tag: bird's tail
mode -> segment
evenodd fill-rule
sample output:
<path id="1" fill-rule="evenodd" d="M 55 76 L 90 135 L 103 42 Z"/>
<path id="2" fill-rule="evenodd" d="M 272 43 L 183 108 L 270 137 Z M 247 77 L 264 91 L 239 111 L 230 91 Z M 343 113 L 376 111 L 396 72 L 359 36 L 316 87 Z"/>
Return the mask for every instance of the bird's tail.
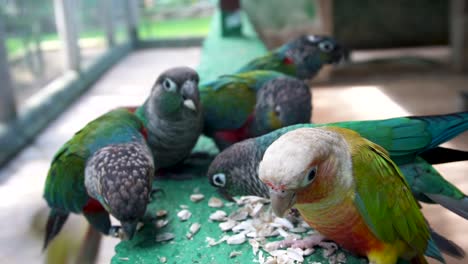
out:
<path id="1" fill-rule="evenodd" d="M 438 147 L 436 148 L 430 149 L 420 154 L 421 157 L 429 163 L 432 164 L 437 164 L 453 162 L 462 161 L 468 160 L 468 151 L 446 148 L 442 147 Z"/>
<path id="2" fill-rule="evenodd" d="M 48 244 L 56 237 L 62 228 L 66 221 L 70 213 L 62 211 L 58 209 L 52 209 L 49 214 L 49 216 L 46 225 L 46 229 L 44 242 L 43 247 L 43 251 L 47 248 Z"/>
<path id="3" fill-rule="evenodd" d="M 468 130 L 468 111 L 466 112 L 462 112 L 450 114 L 441 115 L 423 116 L 413 116 L 408 118 L 415 120 L 419 120 L 425 122 L 427 126 L 426 125 L 425 131 L 431 134 L 432 140 L 426 150 L 433 148 L 453 138 L 463 132 Z"/>
<path id="4" fill-rule="evenodd" d="M 465 251 L 455 243 L 452 241 L 439 234 L 433 230 L 431 230 L 431 239 L 429 243 L 428 249 L 428 251 L 432 241 L 440 251 L 455 258 L 460 259 L 464 258 L 465 256 Z"/>

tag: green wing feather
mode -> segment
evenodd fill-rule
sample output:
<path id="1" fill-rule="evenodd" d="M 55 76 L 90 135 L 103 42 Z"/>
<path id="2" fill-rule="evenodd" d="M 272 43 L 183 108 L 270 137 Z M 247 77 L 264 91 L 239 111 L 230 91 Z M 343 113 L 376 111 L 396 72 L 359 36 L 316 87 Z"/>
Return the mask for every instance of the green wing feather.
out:
<path id="1" fill-rule="evenodd" d="M 97 150 L 107 145 L 133 141 L 134 140 L 143 140 L 143 136 L 139 133 L 142 127 L 142 123 L 136 116 L 125 109 L 116 109 L 105 114 L 87 124 L 83 129 L 79 131 L 67 142 L 62 147 L 54 157 L 49 170 L 45 185 L 44 197 L 51 208 L 55 208 L 67 212 L 71 212 L 80 213 L 87 202 L 89 198 L 86 191 L 84 183 L 84 174 L 87 159 Z"/>
<path id="2" fill-rule="evenodd" d="M 423 254 L 426 249 L 430 234 L 428 227 L 422 214 L 409 188 L 408 184 L 396 165 L 389 158 L 386 151 L 379 146 L 363 138 L 361 144 L 356 144 L 352 149 L 353 172 L 356 185 L 356 203 L 358 208 L 366 222 L 371 228 L 376 236 L 383 241 L 390 243 L 400 240 L 404 241 L 418 252 Z"/>
<path id="3" fill-rule="evenodd" d="M 232 75 L 225 75 L 221 76 L 216 80 L 200 85 L 200 99 L 203 107 L 205 127 L 204 129 L 206 133 L 210 134 L 210 131 L 236 129 L 242 127 L 245 123 L 250 115 L 254 112 L 256 101 L 256 93 L 263 85 L 267 81 L 284 75 L 280 73 L 271 71 L 254 71 Z"/>

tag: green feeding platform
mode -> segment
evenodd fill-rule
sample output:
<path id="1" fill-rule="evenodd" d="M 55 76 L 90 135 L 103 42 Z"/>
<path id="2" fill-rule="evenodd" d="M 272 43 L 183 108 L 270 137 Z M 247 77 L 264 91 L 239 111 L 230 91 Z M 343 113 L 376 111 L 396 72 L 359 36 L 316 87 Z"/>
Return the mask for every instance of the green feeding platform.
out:
<path id="1" fill-rule="evenodd" d="M 167 215 L 163 218 L 169 221 L 167 225 L 158 229 L 154 223 L 148 223 L 142 227 L 131 241 L 122 241 L 115 248 L 116 253 L 112 260 L 112 264 L 186 263 L 259 263 L 258 259 L 248 241 L 237 245 L 228 244 L 224 242 L 214 246 L 208 246 L 207 238 L 218 240 L 227 235 L 231 236 L 235 234 L 231 231 L 223 232 L 219 227 L 219 222 L 209 221 L 209 216 L 217 210 L 223 210 L 228 214 L 237 209 L 237 205 L 224 200 L 209 183 L 205 173 L 212 159 L 199 160 L 196 165 L 187 166 L 185 173 L 189 173 L 194 177 L 186 180 L 158 179 L 154 182 L 154 187 L 164 190 L 155 194 L 147 212 L 152 215 L 161 210 L 167 210 Z M 233 73 L 251 59 L 265 54 L 267 50 L 262 42 L 257 36 L 247 18 L 243 14 L 243 37 L 222 38 L 221 32 L 219 12 L 213 18 L 211 31 L 204 43 L 200 65 L 198 69 L 202 82 L 211 80 L 222 74 Z M 212 140 L 202 136 L 193 152 L 208 152 L 213 158 L 218 151 Z M 312 255 L 305 257 L 304 263 L 329 263 L 329 259 L 324 257 L 323 249 L 317 248 Z M 208 200 L 212 197 L 217 197 L 223 200 L 225 205 L 221 208 L 213 208 L 208 205 Z M 186 238 L 190 227 L 194 223 L 199 223 L 201 226 L 199 230 L 191 239 Z M 191 212 L 191 217 L 185 221 L 181 221 L 177 215 L 184 208 Z M 171 241 L 157 242 L 157 237 L 165 233 L 170 233 L 175 236 Z M 196 203 L 190 200 L 190 196 L 195 193 L 200 193 L 204 195 L 204 199 Z M 362 263 L 364 259 L 361 259 L 346 255 L 346 263 Z M 269 239 L 274 240 L 283 239 L 279 236 Z M 268 253 L 262 253 L 266 257 Z M 237 255 L 231 258 L 231 254 Z"/>

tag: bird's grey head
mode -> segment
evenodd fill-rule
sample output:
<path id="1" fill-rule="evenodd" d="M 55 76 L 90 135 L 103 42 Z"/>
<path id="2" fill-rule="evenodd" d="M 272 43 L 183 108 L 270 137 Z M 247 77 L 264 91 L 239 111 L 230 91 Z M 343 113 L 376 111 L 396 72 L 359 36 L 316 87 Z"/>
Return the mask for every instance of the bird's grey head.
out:
<path id="1" fill-rule="evenodd" d="M 257 94 L 257 100 L 255 108 L 255 124 L 257 136 L 267 133 L 279 128 L 296 124 L 306 123 L 310 122 L 312 109 L 311 102 L 311 93 L 309 88 L 305 82 L 293 77 L 279 77 L 266 82 Z"/>
<path id="2" fill-rule="evenodd" d="M 257 172 L 257 168 L 261 158 L 261 154 L 255 146 L 255 142 L 254 139 L 248 139 L 235 144 L 227 148 L 215 157 L 209 167 L 207 175 L 211 185 L 217 188 L 221 195 L 222 195 L 227 199 L 231 200 L 233 196 L 251 195 L 262 196 L 264 197 L 268 195 L 268 188 L 258 179 Z"/>
<path id="3" fill-rule="evenodd" d="M 181 112 L 196 114 L 200 111 L 200 102 L 198 86 L 199 77 L 196 71 L 188 67 L 176 67 L 165 71 L 158 78 L 153 86 L 148 104 L 150 112 L 160 115 L 170 116 L 173 115 L 181 114 Z"/>

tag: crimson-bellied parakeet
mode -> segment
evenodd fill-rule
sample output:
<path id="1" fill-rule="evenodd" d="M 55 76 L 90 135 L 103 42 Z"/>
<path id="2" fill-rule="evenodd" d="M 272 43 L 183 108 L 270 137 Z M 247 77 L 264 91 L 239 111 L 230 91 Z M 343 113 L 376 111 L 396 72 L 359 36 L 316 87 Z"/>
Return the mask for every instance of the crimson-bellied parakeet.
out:
<path id="1" fill-rule="evenodd" d="M 199 78 L 197 73 L 193 69 L 186 67 L 176 67 L 163 72 L 158 78 L 153 86 L 150 96 L 143 105 L 136 109 L 136 114 L 143 122 L 148 132 L 148 142 L 154 157 L 154 162 L 156 169 L 166 168 L 177 164 L 189 155 L 192 149 L 195 145 L 201 133 L 203 123 L 198 86 Z"/>
<path id="2" fill-rule="evenodd" d="M 79 131 L 59 149 L 52 161 L 45 184 L 44 197 L 51 209 L 47 223 L 44 248 L 60 231 L 70 213 L 83 214 L 92 226 L 104 234 L 111 234 L 110 214 L 120 221 L 124 237 L 131 238 L 135 232 L 138 221 L 144 216 L 147 204 L 150 198 L 152 179 L 154 172 L 153 156 L 146 142 L 146 130 L 141 121 L 129 109 L 117 109 L 107 113 L 92 121 Z"/>
<path id="3" fill-rule="evenodd" d="M 304 80 L 313 78 L 319 71 L 323 65 L 337 63 L 344 57 L 345 49 L 333 38 L 328 36 L 312 35 L 303 35 L 275 49 L 264 56 L 254 59 L 238 70 L 237 73 L 246 72 L 256 70 L 270 70 L 280 72 Z"/>
<path id="4" fill-rule="evenodd" d="M 432 116 L 419 116 L 395 118 L 381 120 L 340 122 L 327 124 L 302 124 L 283 128 L 262 136 L 240 142 L 223 151 L 214 159 L 209 168 L 208 173 L 209 180 L 213 186 L 218 187 L 220 192 L 229 197 L 240 195 L 254 195 L 268 197 L 268 189 L 258 178 L 258 165 L 265 151 L 271 143 L 285 133 L 303 127 L 315 127 L 334 126 L 352 129 L 369 140 L 383 147 L 389 152 L 391 157 L 400 168 L 407 180 L 415 197 L 421 201 L 431 203 L 438 203 L 461 216 L 468 219 L 468 197 L 461 191 L 445 179 L 428 163 L 418 156 L 453 138 L 468 129 L 468 111 L 463 113 Z"/>
<path id="5" fill-rule="evenodd" d="M 310 121 L 311 107 L 311 100 L 310 89 L 303 81 L 272 71 L 254 71 L 238 74 L 220 76 L 217 80 L 200 85 L 200 95 L 203 108 L 204 124 L 203 133 L 214 139 L 218 147 L 222 149 L 238 141 L 263 134 L 284 126 Z"/>
<path id="6" fill-rule="evenodd" d="M 300 128 L 282 135 L 267 148 L 259 165 L 259 178 L 268 186 L 273 212 L 281 218 L 290 208 L 295 207 L 307 223 L 325 237 L 334 241 L 347 250 L 358 255 L 367 257 L 370 263 L 383 264 L 397 263 L 399 258 L 408 260 L 412 263 L 427 263 L 424 257 L 430 238 L 430 230 L 404 177 L 385 149 L 349 129 L 329 126 L 314 128 Z"/>

